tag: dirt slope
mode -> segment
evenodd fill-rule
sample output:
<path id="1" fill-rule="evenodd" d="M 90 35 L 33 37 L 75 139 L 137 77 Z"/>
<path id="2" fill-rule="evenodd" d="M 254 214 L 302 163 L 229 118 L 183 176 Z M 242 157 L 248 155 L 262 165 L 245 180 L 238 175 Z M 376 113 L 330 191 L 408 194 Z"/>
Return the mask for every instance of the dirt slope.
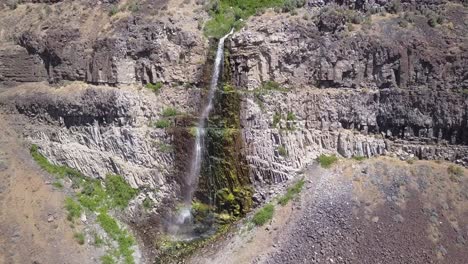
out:
<path id="1" fill-rule="evenodd" d="M 22 144 L 19 136 L 12 131 L 3 129 L 0 133 L 0 263 L 34 263 L 38 264 L 69 263 L 95 263 L 99 262 L 93 256 L 95 250 L 88 246 L 87 242 L 83 245 L 79 245 L 73 236 L 74 232 L 79 231 L 80 227 L 71 228 L 70 223 L 66 219 L 66 212 L 63 206 L 65 195 L 50 185 L 52 177 L 41 172 L 40 168 L 34 163 L 26 149 Z M 5 116 L 0 115 L 0 128 L 7 128 Z"/>
<path id="2" fill-rule="evenodd" d="M 463 177 L 448 173 L 448 164 L 438 164 L 434 162 L 421 161 L 411 164 L 387 158 L 378 158 L 359 163 L 355 161 L 344 161 L 333 169 L 312 168 L 307 174 L 307 183 L 300 199 L 285 207 L 278 206 L 274 219 L 268 226 L 246 231 L 242 228 L 236 234 L 216 246 L 206 248 L 191 259 L 189 263 L 460 263 L 464 263 L 468 255 L 466 240 L 468 236 L 468 174 L 465 169 Z"/>

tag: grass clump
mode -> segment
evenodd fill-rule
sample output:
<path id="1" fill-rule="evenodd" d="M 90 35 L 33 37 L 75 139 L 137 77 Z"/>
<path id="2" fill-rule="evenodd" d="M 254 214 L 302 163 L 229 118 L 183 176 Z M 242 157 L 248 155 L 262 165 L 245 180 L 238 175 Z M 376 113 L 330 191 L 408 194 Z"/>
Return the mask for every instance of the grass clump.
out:
<path id="1" fill-rule="evenodd" d="M 317 160 L 321 166 L 321 167 L 325 168 L 329 168 L 335 163 L 339 160 L 338 159 L 336 156 L 337 155 L 327 155 L 321 154 L 317 159 Z"/>
<path id="2" fill-rule="evenodd" d="M 354 156 L 351 158 L 357 161 L 362 161 L 366 159 L 366 157 L 364 156 Z"/>
<path id="3" fill-rule="evenodd" d="M 116 207 L 122 209 L 126 207 L 131 199 L 138 193 L 138 189 L 133 189 L 124 179 L 121 175 L 107 175 L 105 180 L 106 192 L 109 196 L 112 207 Z"/>
<path id="4" fill-rule="evenodd" d="M 449 165 L 447 169 L 448 173 L 452 175 L 454 175 L 460 177 L 464 175 L 463 169 L 459 166 L 453 165 Z"/>
<path id="5" fill-rule="evenodd" d="M 277 126 L 280 122 L 282 118 L 281 113 L 277 112 L 275 112 L 275 114 L 273 116 L 273 121 L 272 119 L 273 127 L 277 127 Z"/>
<path id="6" fill-rule="evenodd" d="M 292 186 L 288 188 L 286 194 L 279 198 L 278 203 L 279 204 L 283 206 L 284 206 L 291 200 L 297 196 L 301 191 L 305 183 L 305 181 L 306 180 L 302 179 L 300 180 Z"/>
<path id="7" fill-rule="evenodd" d="M 99 247 L 101 247 L 104 243 L 103 237 L 102 239 L 99 235 L 99 233 L 98 235 L 95 231 L 93 234 L 93 236 L 94 246 Z"/>
<path id="8" fill-rule="evenodd" d="M 67 176 L 71 178 L 75 177 L 80 178 L 84 176 L 81 173 L 76 170 L 66 166 L 61 166 L 55 165 L 49 162 L 46 157 L 41 154 L 38 149 L 38 145 L 32 145 L 30 149 L 30 153 L 38 165 L 47 172 L 57 177 L 58 178 L 63 178 Z"/>
<path id="9" fill-rule="evenodd" d="M 77 233 L 75 233 L 74 236 L 75 240 L 79 243 L 77 244 L 83 245 L 85 242 L 85 235 L 81 232 Z"/>
<path id="10" fill-rule="evenodd" d="M 132 255 L 133 251 L 131 248 L 135 242 L 131 235 L 125 230 L 120 228 L 116 220 L 109 215 L 104 211 L 98 215 L 97 220 L 106 233 L 113 239 L 117 242 L 118 246 L 117 250 L 113 252 L 112 256 L 109 255 L 108 260 L 116 258 L 118 259 L 122 259 L 124 263 L 129 264 L 133 264 L 134 260 Z"/>
<path id="11" fill-rule="evenodd" d="M 164 85 L 160 82 L 156 82 L 158 83 L 148 83 L 146 84 L 146 88 L 147 88 L 153 91 L 154 92 L 158 92 L 162 87 Z"/>
<path id="12" fill-rule="evenodd" d="M 166 128 L 170 127 L 171 123 L 169 120 L 165 119 L 161 119 L 157 121 L 154 124 L 155 127 L 158 128 Z"/>
<path id="13" fill-rule="evenodd" d="M 109 16 L 113 16 L 119 12 L 119 9 L 117 5 L 113 5 L 109 11 Z"/>
<path id="14" fill-rule="evenodd" d="M 147 197 L 143 200 L 142 204 L 145 209 L 150 209 L 154 204 L 154 202 L 148 197 Z"/>
<path id="15" fill-rule="evenodd" d="M 287 157 L 288 155 L 288 153 L 285 147 L 283 146 L 279 146 L 277 150 L 279 155 L 283 157 Z"/>
<path id="16" fill-rule="evenodd" d="M 59 189 L 62 189 L 63 187 L 63 185 L 61 181 L 56 181 L 52 183 L 53 186 Z"/>
<path id="17" fill-rule="evenodd" d="M 78 203 L 71 198 L 69 197 L 68 196 L 65 200 L 65 209 L 66 209 L 68 213 L 67 218 L 70 221 L 72 221 L 77 218 L 81 216 L 81 213 L 82 209 L 79 203 Z"/>
<path id="18" fill-rule="evenodd" d="M 273 204 L 267 204 L 257 212 L 255 214 L 252 219 L 252 221 L 255 225 L 260 226 L 264 225 L 265 224 L 272 219 L 274 212 L 275 209 Z"/>
<path id="19" fill-rule="evenodd" d="M 178 111 L 174 108 L 170 107 L 163 109 L 162 116 L 165 117 L 172 117 L 178 115 Z"/>
<path id="20" fill-rule="evenodd" d="M 287 121 L 295 121 L 296 119 L 296 117 L 294 113 L 292 112 L 288 112 L 287 115 Z"/>

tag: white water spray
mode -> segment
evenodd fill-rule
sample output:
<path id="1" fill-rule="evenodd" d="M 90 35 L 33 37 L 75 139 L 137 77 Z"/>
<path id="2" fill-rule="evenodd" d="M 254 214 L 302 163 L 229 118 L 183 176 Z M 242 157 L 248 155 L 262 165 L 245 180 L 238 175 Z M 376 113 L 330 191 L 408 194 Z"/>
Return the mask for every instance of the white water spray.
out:
<path id="1" fill-rule="evenodd" d="M 191 215 L 190 211 L 193 194 L 197 187 L 198 179 L 200 173 L 204 146 L 204 141 L 206 130 L 206 123 L 213 105 L 213 99 L 218 85 L 219 75 L 221 71 L 221 64 L 223 60 L 225 39 L 233 33 L 233 28 L 230 32 L 220 39 L 218 44 L 209 91 L 208 97 L 208 101 L 199 118 L 195 133 L 195 145 L 193 150 L 189 173 L 185 176 L 185 193 L 183 193 L 184 203 L 184 207 L 180 210 L 175 224 L 181 225 L 191 220 Z"/>

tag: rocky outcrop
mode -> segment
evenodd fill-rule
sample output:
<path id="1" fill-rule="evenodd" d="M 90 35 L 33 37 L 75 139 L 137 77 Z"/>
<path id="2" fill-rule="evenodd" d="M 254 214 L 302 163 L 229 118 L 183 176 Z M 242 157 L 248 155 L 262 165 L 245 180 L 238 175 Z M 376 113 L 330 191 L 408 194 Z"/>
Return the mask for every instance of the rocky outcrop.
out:
<path id="1" fill-rule="evenodd" d="M 157 190 L 157 199 L 176 196 L 179 187 L 173 177 L 179 173 L 175 167 L 174 149 L 170 147 L 174 140 L 169 131 L 178 127 L 174 127 L 166 129 L 156 128 L 153 123 L 162 118 L 162 112 L 167 107 L 172 107 L 181 112 L 190 112 L 196 109 L 195 103 L 198 97 L 198 92 L 174 88 L 163 88 L 158 97 L 149 91 L 140 91 L 130 88 L 117 89 L 108 87 L 92 87 L 84 85 L 72 85 L 56 90 L 49 88 L 38 88 L 33 86 L 24 88 L 27 93 L 20 95 L 19 88 L 1 97 L 0 104 L 7 113 L 16 115 L 16 124 L 31 143 L 38 145 L 41 153 L 54 163 L 76 168 L 85 175 L 95 178 L 103 178 L 110 173 L 123 175 L 128 183 L 135 188 Z"/>
<path id="2" fill-rule="evenodd" d="M 111 36 L 103 37 L 91 42 L 84 42 L 78 29 L 66 29 L 60 28 L 50 29 L 44 34 L 39 35 L 33 32 L 26 32 L 21 34 L 18 39 L 18 44 L 26 49 L 30 54 L 37 55 L 42 59 L 49 81 L 55 83 L 63 80 L 82 81 L 95 84 L 108 84 L 112 85 L 138 83 L 197 83 L 203 73 L 203 62 L 205 58 L 205 42 L 201 37 L 189 32 L 183 31 L 179 28 L 162 23 L 149 23 L 137 18 L 131 17 L 126 21 L 119 21 L 121 25 L 117 27 L 118 31 Z"/>
<path id="3" fill-rule="evenodd" d="M 348 158 L 353 156 L 396 155 L 402 158 L 441 159 L 454 161 L 466 165 L 468 161 L 468 98 L 462 91 L 468 88 L 467 70 L 468 54 L 462 35 L 466 34 L 462 24 L 455 24 L 453 32 L 430 28 L 423 17 L 417 17 L 414 24 L 419 30 L 407 30 L 399 27 L 396 19 L 388 18 L 374 23 L 364 31 L 359 30 L 352 32 L 345 30 L 345 19 L 341 24 L 320 13 L 312 22 L 287 20 L 279 17 L 258 19 L 248 28 L 234 35 L 231 44 L 231 62 L 233 79 L 237 86 L 247 90 L 242 115 L 242 123 L 245 128 L 244 135 L 248 151 L 247 157 L 252 170 L 252 176 L 260 183 L 277 183 L 289 178 L 322 153 L 336 153 Z M 456 18 L 457 10 L 451 9 L 446 11 L 451 23 L 462 23 Z M 265 90 L 265 82 L 279 83 L 280 91 Z"/>

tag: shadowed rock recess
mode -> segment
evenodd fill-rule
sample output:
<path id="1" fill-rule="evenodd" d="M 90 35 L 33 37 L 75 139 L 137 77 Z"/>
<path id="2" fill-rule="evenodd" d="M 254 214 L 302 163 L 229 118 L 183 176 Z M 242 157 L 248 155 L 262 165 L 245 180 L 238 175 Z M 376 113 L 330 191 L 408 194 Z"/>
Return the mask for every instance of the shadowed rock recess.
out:
<path id="1" fill-rule="evenodd" d="M 282 190 L 286 182 L 300 174 L 322 154 L 334 154 L 344 158 L 388 155 L 402 159 L 444 160 L 468 167 L 468 12 L 466 1 L 375 1 L 371 0 L 353 1 L 308 0 L 290 13 L 269 9 L 247 19 L 244 26 L 226 40 L 223 72 L 207 125 L 204 157 L 194 203 L 216 213 L 217 218 L 209 221 L 222 225 L 241 218 Z M 142 254 L 141 260 L 151 263 L 161 251 L 160 240 L 170 215 L 179 207 L 193 147 L 193 128 L 206 99 L 217 40 L 203 35 L 203 26 L 213 14 L 211 1 L 147 1 L 33 0 L 0 2 L 0 114 L 9 122 L 4 129 L 13 131 L 30 146 L 34 144 L 51 163 L 70 167 L 91 178 L 104 179 L 109 174 L 120 174 L 132 188 L 138 189 L 138 194 L 117 217 L 134 232 Z"/>

